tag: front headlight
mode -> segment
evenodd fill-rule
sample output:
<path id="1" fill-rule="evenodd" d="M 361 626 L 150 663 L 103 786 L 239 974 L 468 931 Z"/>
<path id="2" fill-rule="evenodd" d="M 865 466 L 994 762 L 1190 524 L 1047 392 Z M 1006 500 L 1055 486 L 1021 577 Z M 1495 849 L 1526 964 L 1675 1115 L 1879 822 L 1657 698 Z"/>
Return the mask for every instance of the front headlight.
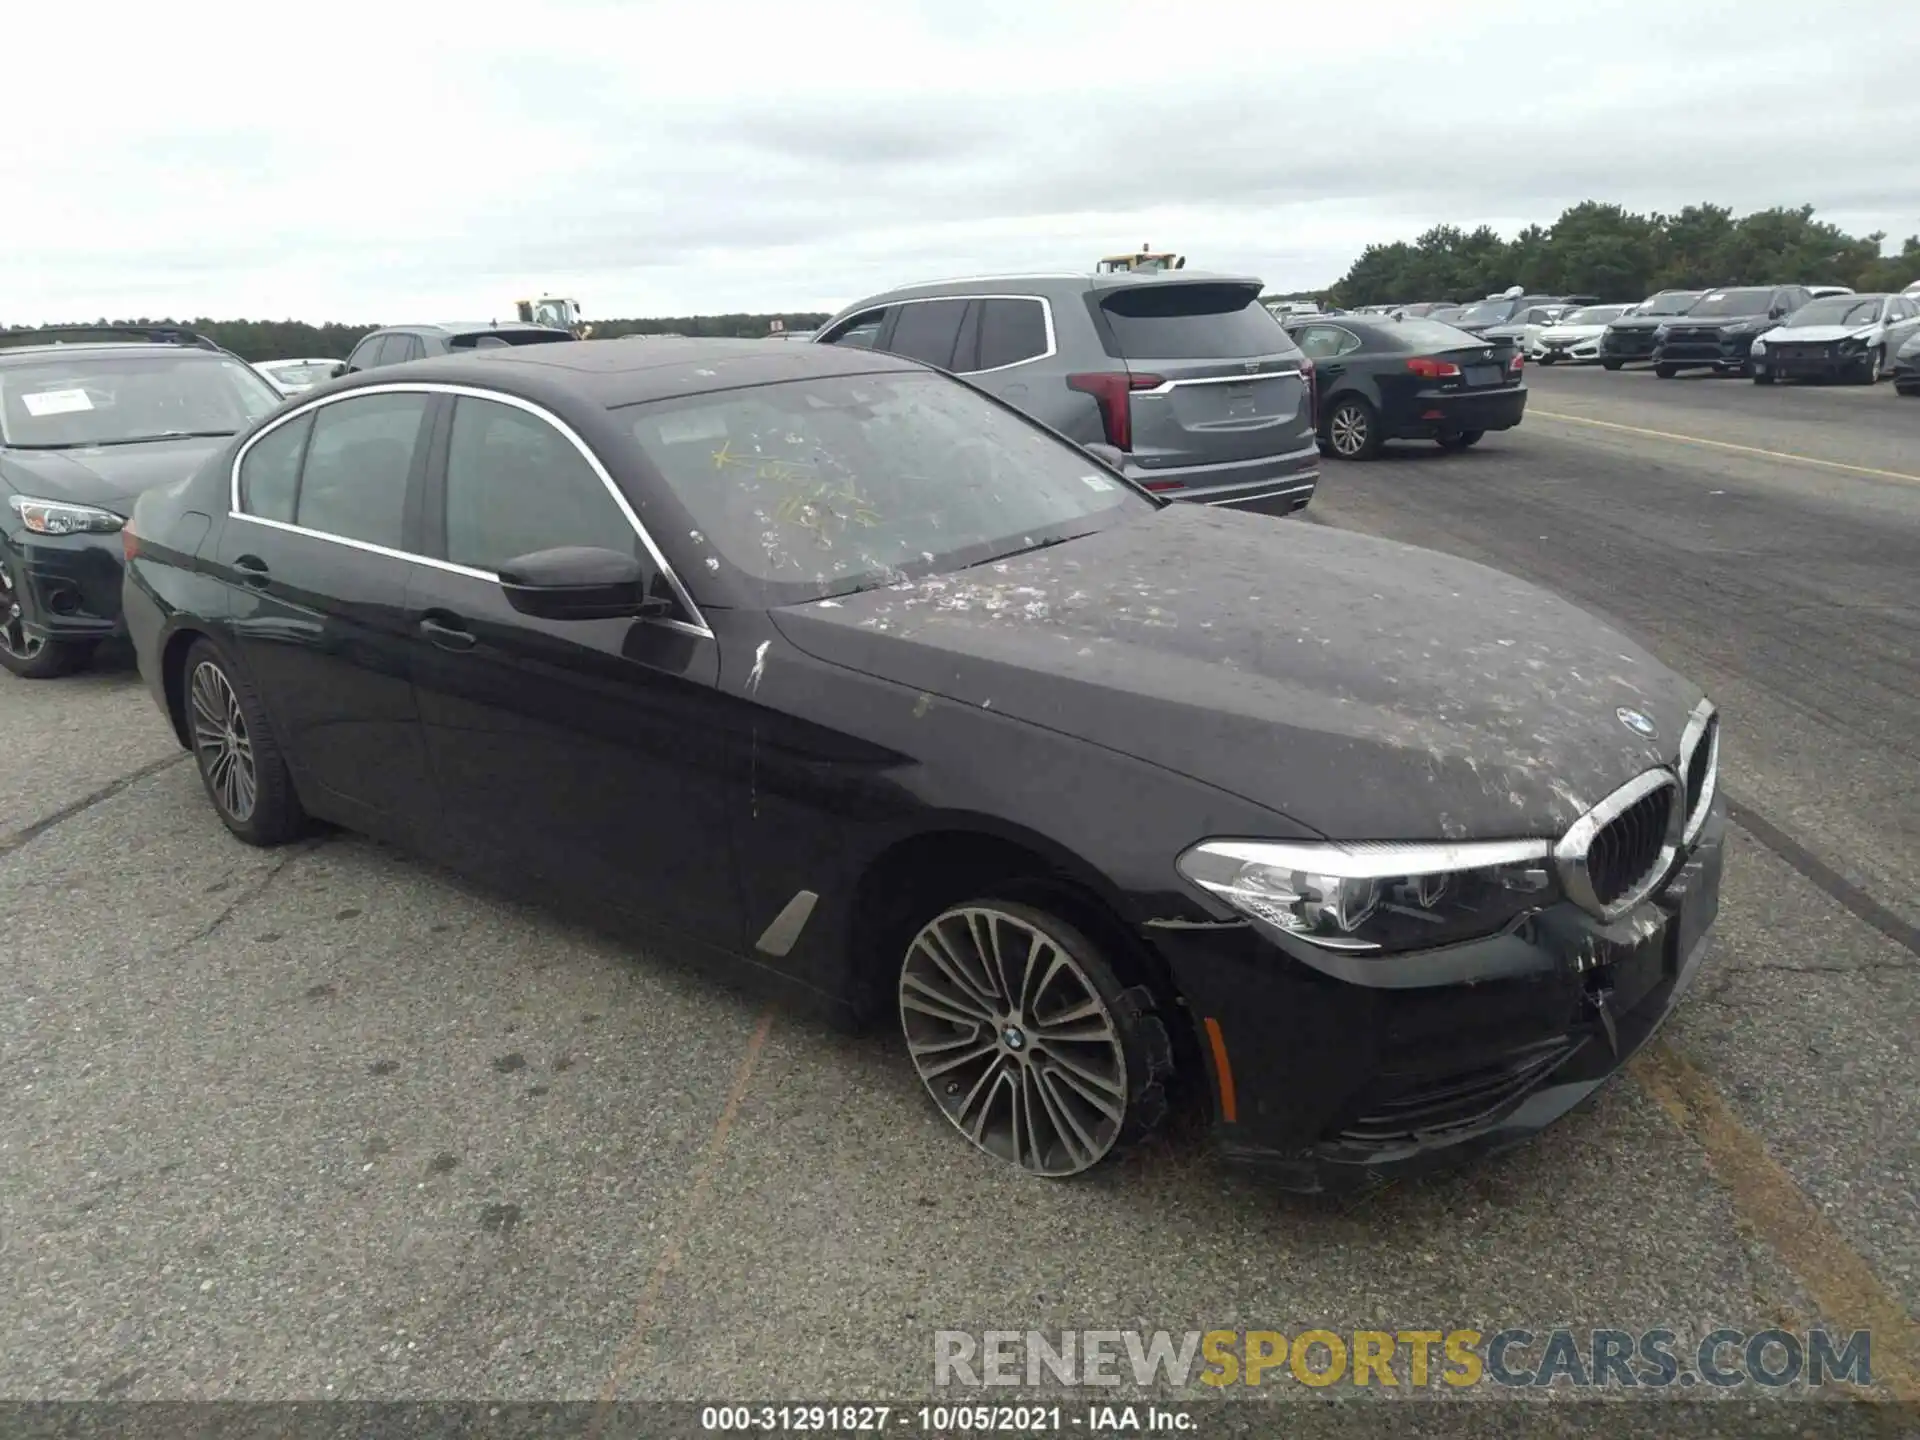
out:
<path id="1" fill-rule="evenodd" d="M 1186 879 L 1271 930 L 1332 950 L 1385 952 L 1431 948 L 1501 933 L 1525 913 L 1542 908 L 1554 899 L 1550 840 L 1518 840 L 1472 843 L 1311 843 L 1213 840 L 1194 846 L 1179 857 L 1176 867 Z"/>
<path id="2" fill-rule="evenodd" d="M 63 502 L 45 500 L 13 494 L 8 500 L 9 507 L 17 514 L 28 531 L 38 534 L 59 536 L 77 533 L 110 533 L 120 530 L 124 524 L 124 517 L 102 509 Z"/>
<path id="3" fill-rule="evenodd" d="M 1766 349 L 1766 343 L 1764 338 L 1756 338 L 1750 348 L 1751 353 L 1756 356 L 1764 354 Z"/>
<path id="4" fill-rule="evenodd" d="M 1843 338 L 1839 343 L 1838 348 L 1841 353 L 1858 353 L 1866 348 L 1868 335 L 1864 334 L 1855 334 Z"/>
<path id="5" fill-rule="evenodd" d="M 1656 341 L 1664 339 L 1668 336 L 1671 328 L 1670 323 L 1662 323 L 1654 327 L 1653 337 Z"/>

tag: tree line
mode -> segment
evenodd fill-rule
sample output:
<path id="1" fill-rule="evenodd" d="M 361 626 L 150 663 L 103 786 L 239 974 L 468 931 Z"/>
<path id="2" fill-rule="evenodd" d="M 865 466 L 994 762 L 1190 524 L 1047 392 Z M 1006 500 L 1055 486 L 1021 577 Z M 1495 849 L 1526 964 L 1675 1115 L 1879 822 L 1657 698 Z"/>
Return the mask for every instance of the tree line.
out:
<path id="1" fill-rule="evenodd" d="M 1486 225 L 1469 231 L 1438 224 L 1412 242 L 1370 245 L 1335 286 L 1314 298 L 1345 306 L 1396 302 L 1472 300 L 1518 285 L 1534 293 L 1593 294 L 1612 301 L 1637 301 L 1661 289 L 1797 283 L 1845 285 L 1859 291 L 1899 291 L 1920 277 L 1920 235 L 1908 237 L 1898 256 L 1882 256 L 1883 232 L 1856 237 L 1814 217 L 1813 206 L 1771 208 L 1736 217 L 1729 208 L 1708 203 L 1689 206 L 1674 214 L 1635 214 L 1617 205 L 1590 201 L 1570 207 L 1550 226 L 1530 225 L 1508 240 Z"/>
<path id="2" fill-rule="evenodd" d="M 331 323 L 317 325 L 291 320 L 219 320 L 203 317 L 187 320 L 142 318 L 69 322 L 91 327 L 136 326 L 177 326 L 204 336 L 250 362 L 301 357 L 345 359 L 360 339 L 380 325 Z M 765 337 L 770 333 L 772 322 L 779 319 L 787 330 L 811 330 L 823 324 L 830 317 L 827 313 L 790 312 L 781 314 L 733 314 L 591 321 L 594 338 L 614 338 L 635 334 L 677 334 L 693 337 Z"/>

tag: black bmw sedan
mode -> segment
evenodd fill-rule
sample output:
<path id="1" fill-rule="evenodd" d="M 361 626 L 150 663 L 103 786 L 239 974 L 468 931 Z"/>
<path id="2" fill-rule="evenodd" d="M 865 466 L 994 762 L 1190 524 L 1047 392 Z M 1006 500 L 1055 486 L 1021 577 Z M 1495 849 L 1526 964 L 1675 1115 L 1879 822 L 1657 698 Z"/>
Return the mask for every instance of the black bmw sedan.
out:
<path id="1" fill-rule="evenodd" d="M 228 829 L 254 845 L 287 841 L 315 816 L 388 839 L 698 962 L 754 977 L 853 1018 L 889 1011 L 933 1104 L 979 1149 L 1037 1176 L 1075 1175 L 1145 1134 L 1182 1094 L 1210 1106 L 1222 1148 L 1308 1190 L 1498 1148 L 1535 1132 L 1593 1092 L 1666 1018 L 1698 970 L 1719 899 L 1724 821 L 1716 787 L 1717 716 L 1701 691 L 1603 623 L 1535 588 L 1474 564 L 1379 539 L 1154 498 L 1005 403 L 904 358 L 839 347 L 693 339 L 634 347 L 590 341 L 424 361 L 331 382 L 257 426 L 193 479 L 142 496 L 129 527 L 125 609 L 144 678 Z"/>
<path id="2" fill-rule="evenodd" d="M 1296 343 L 1314 363 L 1321 452 L 1346 460 L 1372 459 L 1387 440 L 1430 439 L 1447 449 L 1468 449 L 1489 431 L 1510 429 L 1521 423 L 1527 399 L 1521 350 L 1515 340 L 1482 338 L 1436 320 L 1354 316 L 1300 317 L 1283 322 Z"/>
<path id="3" fill-rule="evenodd" d="M 50 678 L 83 666 L 98 643 L 121 634 L 121 525 L 140 491 L 185 477 L 237 433 L 281 403 L 281 394 L 245 362 L 199 336 L 167 328 L 72 328 L 9 332 L 0 336 L 0 577 L 0 667 L 24 678 Z"/>

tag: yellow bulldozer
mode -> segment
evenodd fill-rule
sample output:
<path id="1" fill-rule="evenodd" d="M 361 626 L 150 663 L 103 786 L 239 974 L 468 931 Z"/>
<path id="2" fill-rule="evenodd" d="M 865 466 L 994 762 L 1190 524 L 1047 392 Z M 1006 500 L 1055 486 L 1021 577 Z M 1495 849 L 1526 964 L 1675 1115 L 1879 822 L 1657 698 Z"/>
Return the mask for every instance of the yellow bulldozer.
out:
<path id="1" fill-rule="evenodd" d="M 1106 274 L 1133 271 L 1153 271 L 1182 269 L 1186 263 L 1186 256 L 1170 252 L 1155 252 L 1145 243 L 1137 253 L 1104 257 L 1099 260 L 1096 273 Z"/>
<path id="2" fill-rule="evenodd" d="M 535 300 L 516 300 L 515 305 L 520 322 L 547 325 L 567 330 L 577 339 L 586 339 L 592 334 L 592 327 L 583 320 L 579 304 L 575 299 L 544 296 Z"/>

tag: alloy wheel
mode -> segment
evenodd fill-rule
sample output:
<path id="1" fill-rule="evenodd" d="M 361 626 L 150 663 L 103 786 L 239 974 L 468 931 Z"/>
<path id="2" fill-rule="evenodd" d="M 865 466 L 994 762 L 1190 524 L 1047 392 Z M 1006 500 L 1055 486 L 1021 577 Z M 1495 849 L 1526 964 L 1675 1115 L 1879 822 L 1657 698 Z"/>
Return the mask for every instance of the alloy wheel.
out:
<path id="1" fill-rule="evenodd" d="M 190 689 L 195 750 L 212 795 L 232 820 L 243 823 L 253 814 L 258 789 L 253 747 L 237 694 L 225 673 L 215 664 L 204 660 L 194 669 Z"/>
<path id="2" fill-rule="evenodd" d="M 927 1089 L 950 1121 L 977 1147 L 1034 1175 L 1065 1178 L 1094 1166 L 1112 1150 L 1125 1124 L 1129 1100 L 1126 1060 L 1115 1019 L 1083 966 L 1061 941 L 1027 920 L 989 906 L 971 905 L 950 909 L 925 926 L 912 941 L 902 967 L 899 993 L 902 1022 L 910 1056 Z"/>
<path id="3" fill-rule="evenodd" d="M 1337 453 L 1348 458 L 1359 455 L 1367 446 L 1369 434 L 1369 421 L 1366 413 L 1357 406 L 1344 404 L 1334 412 L 1329 422 L 1330 440 Z"/>
<path id="4" fill-rule="evenodd" d="M 4 560 L 0 560 L 0 647 L 19 661 L 31 661 L 39 656 L 45 645 L 45 636 L 33 634 L 26 623 L 11 571 Z"/>

